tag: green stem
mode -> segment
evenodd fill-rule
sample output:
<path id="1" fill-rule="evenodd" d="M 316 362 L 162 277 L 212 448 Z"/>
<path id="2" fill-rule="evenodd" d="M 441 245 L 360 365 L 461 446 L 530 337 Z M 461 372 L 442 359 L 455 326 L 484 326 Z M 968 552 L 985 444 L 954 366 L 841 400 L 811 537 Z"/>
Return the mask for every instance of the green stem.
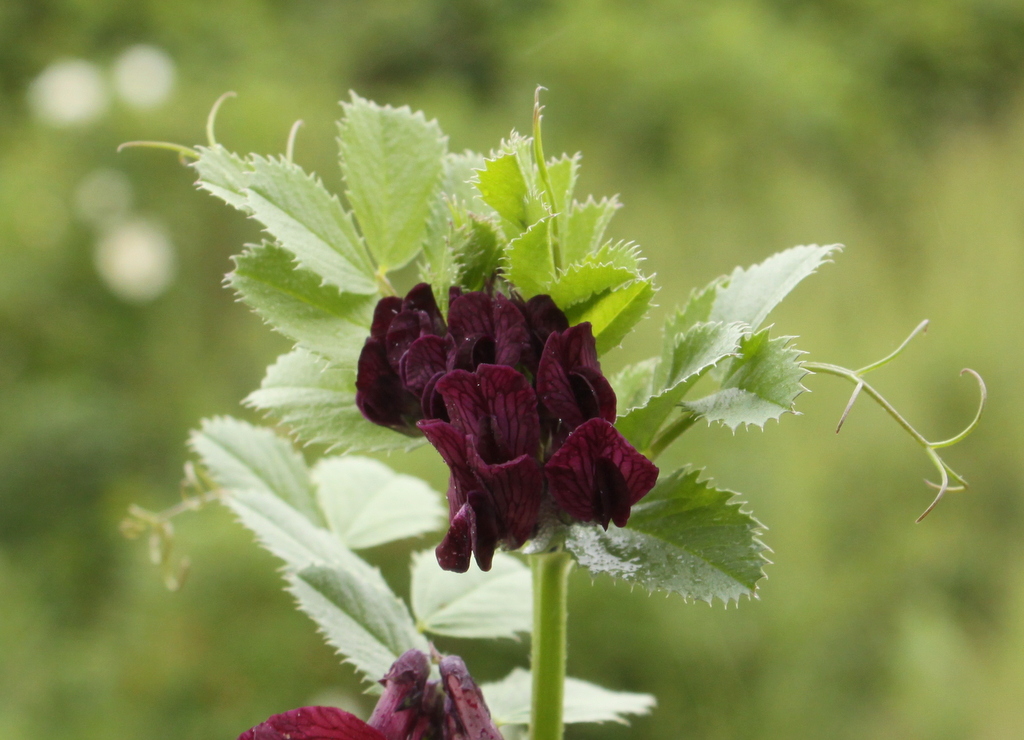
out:
<path id="1" fill-rule="evenodd" d="M 531 658 L 532 684 L 532 701 L 529 739 L 534 740 L 563 740 L 563 715 L 567 636 L 567 592 L 568 578 L 573 562 L 571 556 L 564 551 L 531 556 L 533 583 L 533 628 Z"/>

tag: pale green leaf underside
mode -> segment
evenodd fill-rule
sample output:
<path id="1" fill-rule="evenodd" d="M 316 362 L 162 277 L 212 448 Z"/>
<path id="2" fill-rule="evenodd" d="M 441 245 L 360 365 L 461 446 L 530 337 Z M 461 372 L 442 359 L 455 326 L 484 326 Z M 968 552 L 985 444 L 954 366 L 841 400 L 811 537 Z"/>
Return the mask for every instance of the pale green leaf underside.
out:
<path id="1" fill-rule="evenodd" d="M 252 169 L 249 163 L 241 157 L 218 144 L 210 147 L 195 147 L 200 157 L 190 165 L 199 173 L 198 187 L 214 195 L 233 207 L 244 212 L 249 212 L 245 190 L 247 186 L 247 178 Z"/>
<path id="2" fill-rule="evenodd" d="M 245 404 L 268 413 L 288 426 L 301 441 L 308 443 L 323 444 L 336 451 L 384 451 L 410 449 L 423 443 L 423 438 L 407 436 L 367 421 L 355 404 L 355 375 L 353 371 L 342 369 L 303 349 L 299 348 L 279 357 L 268 369 L 260 388 L 245 398 Z"/>
<path id="3" fill-rule="evenodd" d="M 499 553 L 495 554 L 491 570 L 483 573 L 474 563 L 466 573 L 452 573 L 440 569 L 433 550 L 414 554 L 412 567 L 411 604 L 420 630 L 440 635 L 464 638 L 514 638 L 518 632 L 529 632 L 532 627 L 532 595 L 530 570 L 514 557 Z"/>
<path id="4" fill-rule="evenodd" d="M 228 283 L 242 296 L 243 300 L 276 329 L 305 347 L 348 367 L 354 367 L 370 327 L 376 297 L 343 293 L 332 285 L 324 284 L 316 274 L 295 265 L 292 253 L 275 244 L 266 243 L 250 248 L 235 258 L 236 269 L 227 276 Z"/>
<path id="5" fill-rule="evenodd" d="M 316 177 L 306 173 L 298 166 L 283 159 L 265 158 L 253 155 L 249 161 L 253 169 L 247 179 L 247 205 L 253 216 L 265 226 L 267 232 L 279 243 L 294 254 L 299 264 L 346 292 L 370 295 L 378 292 L 373 267 L 348 212 L 343 209 L 336 196 L 330 194 Z"/>
<path id="6" fill-rule="evenodd" d="M 659 358 L 649 358 L 626 366 L 608 379 L 611 384 L 616 395 L 618 408 L 622 410 L 622 416 L 626 415 L 629 410 L 643 406 L 652 395 L 652 384 L 655 371 L 659 364 Z"/>
<path id="7" fill-rule="evenodd" d="M 202 421 L 201 430 L 191 433 L 190 445 L 218 485 L 228 490 L 259 491 L 276 495 L 316 523 L 321 521 L 315 502 L 315 492 L 309 478 L 309 472 L 301 455 L 296 452 L 288 441 L 281 438 L 268 429 L 254 426 L 230 417 L 218 417 Z"/>
<path id="8" fill-rule="evenodd" d="M 370 681 L 378 680 L 405 648 L 423 646 L 405 607 L 390 590 L 378 571 L 347 550 L 333 534 L 314 525 L 304 516 L 273 494 L 262 491 L 232 491 L 224 501 L 238 516 L 241 523 L 254 532 L 263 547 L 284 561 L 289 588 L 298 600 L 300 608 L 313 618 L 332 644 Z M 339 592 L 350 595 L 347 600 L 337 596 Z M 353 600 L 359 601 L 357 607 L 349 606 Z"/>
<path id="9" fill-rule="evenodd" d="M 741 321 L 749 325 L 752 331 L 758 329 L 773 308 L 798 284 L 840 249 L 841 245 L 808 245 L 794 247 L 776 254 L 759 264 L 746 268 L 737 267 L 719 288 L 709 318 L 710 320 L 728 322 Z"/>
<path id="10" fill-rule="evenodd" d="M 703 398 L 684 403 L 685 408 L 709 421 L 719 422 L 734 430 L 741 424 L 761 427 L 770 419 L 778 419 L 783 413 L 792 412 L 795 399 L 804 389 L 800 381 L 807 373 L 799 362 L 800 352 L 788 346 L 792 337 L 770 338 L 767 328 L 755 334 L 744 337 L 740 347 L 740 356 L 731 362 L 720 390 Z"/>
<path id="11" fill-rule="evenodd" d="M 379 461 L 356 456 L 322 458 L 314 468 L 311 474 L 317 489 L 317 499 L 329 527 L 348 548 L 358 550 L 435 531 L 446 521 L 446 513 L 440 502 L 440 495 L 420 479 L 395 472 Z"/>
<path id="12" fill-rule="evenodd" d="M 421 112 L 414 113 L 408 108 L 381 107 L 352 93 L 352 102 L 343 104 L 345 114 L 339 125 L 339 145 L 348 198 L 370 250 L 383 271 L 398 268 L 408 263 L 420 250 L 425 236 L 433 198 L 441 177 L 446 140 L 435 121 L 427 121 Z"/>
<path id="13" fill-rule="evenodd" d="M 564 699 L 564 722 L 568 724 L 614 722 L 628 725 L 627 716 L 648 714 L 656 705 L 655 697 L 646 694 L 612 691 L 579 679 L 567 678 L 565 682 Z M 499 725 L 524 725 L 529 723 L 531 703 L 531 675 L 528 670 L 517 668 L 501 681 L 485 684 L 481 687 L 495 723 Z"/>
<path id="14" fill-rule="evenodd" d="M 728 503 L 735 494 L 710 487 L 707 481 L 698 481 L 699 471 L 681 470 L 662 478 L 652 492 L 633 508 L 628 527 L 621 529 L 611 525 L 606 532 L 592 525 L 578 524 L 571 527 L 566 543 L 581 565 L 595 574 L 603 573 L 649 589 L 678 593 L 686 598 L 711 602 L 716 598 L 726 603 L 753 594 L 766 562 L 762 554 L 768 548 L 758 539 L 761 523 L 740 509 L 740 504 Z"/>
<path id="15" fill-rule="evenodd" d="M 746 327 L 741 323 L 726 324 L 716 323 L 698 323 L 677 337 L 674 350 L 669 357 L 669 369 L 663 373 L 657 373 L 655 377 L 665 376 L 663 387 L 657 388 L 655 393 L 636 408 L 629 409 L 616 422 L 616 427 L 637 449 L 647 449 L 657 432 L 695 382 L 706 372 L 724 359 L 735 355 Z"/>
<path id="16" fill-rule="evenodd" d="M 327 641 L 379 691 L 376 682 L 386 674 L 396 659 L 409 649 L 429 650 L 428 642 L 418 633 L 405 605 L 389 591 L 382 591 L 373 584 L 363 580 L 351 571 L 321 566 L 311 566 L 300 571 L 286 574 L 290 592 L 296 597 L 299 607 L 316 622 Z"/>
<path id="17" fill-rule="evenodd" d="M 212 476 L 225 488 L 223 502 L 236 513 L 242 523 L 254 533 L 262 546 L 284 561 L 289 588 L 299 601 L 299 606 L 315 620 L 334 646 L 371 681 L 381 678 L 401 652 L 414 647 L 426 650 L 426 641 L 419 635 L 404 603 L 393 594 L 379 572 L 351 552 L 335 534 L 314 524 L 322 519 L 316 510 L 313 517 L 291 506 L 288 499 L 295 499 L 296 477 L 304 476 L 303 491 L 311 487 L 308 472 L 288 443 L 267 430 L 229 419 L 217 419 L 204 422 L 203 429 L 193 435 L 192 444 Z"/>
<path id="18" fill-rule="evenodd" d="M 505 255 L 505 275 L 526 299 L 547 292 L 555 277 L 555 271 L 549 236 L 550 218 L 545 218 L 534 224 L 526 231 L 509 243 Z"/>
<path id="19" fill-rule="evenodd" d="M 224 502 L 237 514 L 241 523 L 254 532 L 262 546 L 285 562 L 286 579 L 301 608 L 315 621 L 333 646 L 371 682 L 380 679 L 400 653 L 411 647 L 422 647 L 422 643 L 404 606 L 390 590 L 380 573 L 346 549 L 332 533 L 311 524 L 308 519 L 272 494 L 260 491 L 232 491 Z M 347 600 L 337 596 L 339 592 L 350 595 Z"/>

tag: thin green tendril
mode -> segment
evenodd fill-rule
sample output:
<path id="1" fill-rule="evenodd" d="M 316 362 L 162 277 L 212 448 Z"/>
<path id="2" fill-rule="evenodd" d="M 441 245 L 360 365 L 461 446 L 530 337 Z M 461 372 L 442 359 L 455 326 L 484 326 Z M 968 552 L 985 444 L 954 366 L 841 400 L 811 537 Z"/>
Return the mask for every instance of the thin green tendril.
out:
<path id="1" fill-rule="evenodd" d="M 222 94 L 215 102 L 207 118 L 206 129 L 207 138 L 209 146 L 213 147 L 217 145 L 216 139 L 214 133 L 215 120 L 220 107 L 229 98 L 238 96 L 234 91 L 229 91 Z"/>
<path id="2" fill-rule="evenodd" d="M 939 474 L 939 484 L 926 480 L 926 484 L 938 491 L 931 503 L 916 521 L 920 522 L 931 512 L 947 493 L 963 491 L 968 488 L 967 481 L 959 474 L 938 454 L 937 450 L 957 444 L 971 434 L 979 423 L 987 401 L 987 388 L 981 376 L 974 370 L 965 367 L 960 375 L 969 374 L 977 381 L 980 391 L 980 401 L 974 418 L 962 431 L 950 438 L 933 442 L 919 432 L 871 385 L 864 379 L 864 375 L 885 365 L 902 353 L 913 338 L 927 330 L 928 323 L 926 319 L 918 325 L 896 350 L 880 360 L 857 370 L 852 370 L 828 363 L 804 362 L 803 367 L 811 372 L 834 375 L 848 380 L 854 384 L 854 389 L 837 425 L 836 433 L 840 432 L 853 406 L 860 394 L 864 392 L 874 400 L 923 448 Z"/>

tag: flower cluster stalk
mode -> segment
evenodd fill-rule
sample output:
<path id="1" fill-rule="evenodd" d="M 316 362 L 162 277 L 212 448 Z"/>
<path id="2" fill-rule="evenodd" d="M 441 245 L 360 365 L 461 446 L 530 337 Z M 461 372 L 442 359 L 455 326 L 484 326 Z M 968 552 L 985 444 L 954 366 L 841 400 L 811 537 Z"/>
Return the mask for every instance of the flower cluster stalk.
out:
<path id="1" fill-rule="evenodd" d="M 559 552 L 531 555 L 533 582 L 533 627 L 531 660 L 532 682 L 532 701 L 529 739 L 534 740 L 563 740 L 563 714 L 567 645 L 567 595 L 568 577 L 574 561 L 567 552 Z"/>

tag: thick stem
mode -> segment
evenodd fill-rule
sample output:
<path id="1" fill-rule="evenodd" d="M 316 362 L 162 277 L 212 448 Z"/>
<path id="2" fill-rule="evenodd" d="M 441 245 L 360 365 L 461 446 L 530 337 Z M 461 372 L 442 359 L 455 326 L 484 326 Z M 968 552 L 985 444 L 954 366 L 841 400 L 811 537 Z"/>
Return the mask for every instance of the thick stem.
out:
<path id="1" fill-rule="evenodd" d="M 567 592 L 568 578 L 573 562 L 571 556 L 564 552 L 556 552 L 531 556 L 533 580 L 533 627 L 531 660 L 532 682 L 532 700 L 529 740 L 563 740 L 563 714 L 567 635 Z"/>

